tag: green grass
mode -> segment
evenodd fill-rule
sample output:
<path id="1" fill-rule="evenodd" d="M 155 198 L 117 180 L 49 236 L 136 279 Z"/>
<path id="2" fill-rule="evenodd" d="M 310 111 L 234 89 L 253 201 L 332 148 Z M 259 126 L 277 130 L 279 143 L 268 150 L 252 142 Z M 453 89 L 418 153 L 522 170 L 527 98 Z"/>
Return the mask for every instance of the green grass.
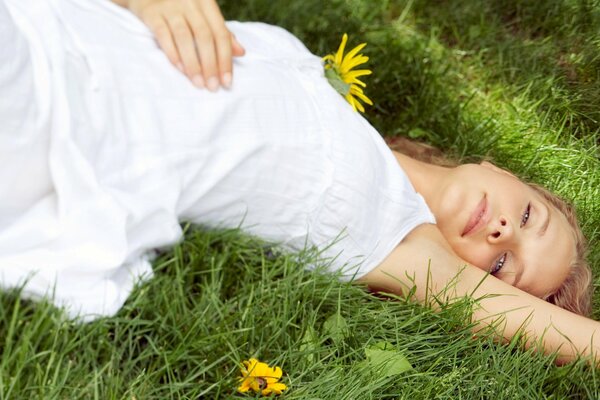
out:
<path id="1" fill-rule="evenodd" d="M 520 399 L 600 398 L 600 376 L 582 362 L 563 367 L 554 366 L 551 358 L 520 350 L 518 344 L 498 345 L 485 338 L 473 339 L 465 320 L 469 302 L 445 305 L 439 313 L 402 299 L 387 300 L 324 274 L 305 272 L 302 267 L 311 252 L 297 256 L 274 253 L 267 245 L 242 233 L 188 229 L 184 243 L 162 256 L 155 263 L 156 278 L 138 288 L 117 316 L 84 325 L 68 322 L 51 305 L 20 300 L 16 290 L 0 296 L 0 399 L 133 399 L 244 398 L 236 392 L 239 361 L 255 356 L 283 368 L 288 399 L 469 399 L 492 398 Z M 445 2 L 441 1 L 344 0 L 319 1 L 223 0 L 224 14 L 232 19 L 259 20 L 282 25 L 300 37 L 314 53 L 324 54 L 336 49 L 343 32 L 349 32 L 352 45 L 366 40 L 373 71 L 367 92 L 377 105 L 367 111 L 367 118 L 385 135 L 410 135 L 433 144 L 464 160 L 492 159 L 524 177 L 550 187 L 575 203 L 591 246 L 590 261 L 600 273 L 599 129 L 600 119 L 600 3 L 570 0 L 533 1 L 517 0 Z M 374 373 L 364 364 L 366 347 L 380 341 L 387 341 L 406 356 L 414 369 L 390 378 Z M 339 315 L 347 322 L 348 329 L 338 333 L 327 328 L 326 319 Z M 596 295 L 595 316 L 600 317 L 600 304 Z"/>

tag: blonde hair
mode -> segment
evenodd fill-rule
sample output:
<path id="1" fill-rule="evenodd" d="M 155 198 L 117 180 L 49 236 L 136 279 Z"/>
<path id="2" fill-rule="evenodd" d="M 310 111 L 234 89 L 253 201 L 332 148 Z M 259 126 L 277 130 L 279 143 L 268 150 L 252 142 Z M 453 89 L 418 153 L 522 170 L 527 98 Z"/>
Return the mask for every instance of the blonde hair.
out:
<path id="1" fill-rule="evenodd" d="M 531 187 L 560 212 L 565 216 L 572 230 L 575 241 L 575 256 L 570 265 L 570 269 L 569 274 L 561 286 L 554 292 L 544 297 L 544 300 L 575 313 L 586 316 L 590 316 L 592 309 L 592 273 L 586 259 L 587 255 L 587 241 L 579 225 L 574 207 L 561 198 L 540 185 L 532 183 L 526 183 Z"/>
<path id="2" fill-rule="evenodd" d="M 590 316 L 592 309 L 592 300 L 593 290 L 591 270 L 587 261 L 587 242 L 579 225 L 574 207 L 563 199 L 538 184 L 524 182 L 529 186 L 565 216 L 572 229 L 575 242 L 576 254 L 570 265 L 570 273 L 560 287 L 553 293 L 547 295 L 543 299 L 562 308 L 584 316 Z M 438 148 L 402 137 L 385 138 L 389 148 L 421 161 L 437 165 L 450 167 L 457 166 L 458 162 L 447 157 Z"/>

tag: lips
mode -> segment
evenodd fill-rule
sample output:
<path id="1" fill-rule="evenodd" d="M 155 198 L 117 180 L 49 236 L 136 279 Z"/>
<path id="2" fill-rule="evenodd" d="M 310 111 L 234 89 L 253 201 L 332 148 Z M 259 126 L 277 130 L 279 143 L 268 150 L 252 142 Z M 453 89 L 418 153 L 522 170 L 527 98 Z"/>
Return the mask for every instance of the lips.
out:
<path id="1" fill-rule="evenodd" d="M 487 198 L 488 197 L 484 196 L 472 213 L 462 232 L 461 237 L 463 237 L 476 232 L 483 226 L 487 219 L 488 211 L 489 211 L 488 206 Z"/>

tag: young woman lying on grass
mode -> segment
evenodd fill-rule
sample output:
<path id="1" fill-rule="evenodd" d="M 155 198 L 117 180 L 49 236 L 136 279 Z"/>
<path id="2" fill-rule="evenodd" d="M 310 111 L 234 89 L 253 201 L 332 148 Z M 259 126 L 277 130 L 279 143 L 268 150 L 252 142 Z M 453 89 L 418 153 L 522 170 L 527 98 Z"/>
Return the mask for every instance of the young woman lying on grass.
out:
<path id="1" fill-rule="evenodd" d="M 545 353 L 558 352 L 557 362 L 573 361 L 579 353 L 600 360 L 600 323 L 584 317 L 590 310 L 590 274 L 585 262 L 585 244 L 571 208 L 551 193 L 487 162 L 449 168 L 422 162 L 389 149 L 379 134 L 326 82 L 320 57 L 311 54 L 295 37 L 280 28 L 257 23 L 225 23 L 214 0 L 138 0 L 109 2 L 68 0 L 0 0 L 0 28 L 2 149 L 6 165 L 16 166 L 0 175 L 3 201 L 0 266 L 3 287 L 23 286 L 23 293 L 33 298 L 48 295 L 71 315 L 88 319 L 117 312 L 141 275 L 150 275 L 151 250 L 173 244 L 181 238 L 180 220 L 216 227 L 237 227 L 296 252 L 307 246 L 318 246 L 330 269 L 380 290 L 399 293 L 416 284 L 415 298 L 425 303 L 430 293 L 480 299 L 472 315 L 481 328 L 496 323 L 500 335 L 509 340 L 524 327 L 529 347 L 539 340 Z M 232 75 L 232 57 L 245 55 L 235 60 L 235 80 Z"/>

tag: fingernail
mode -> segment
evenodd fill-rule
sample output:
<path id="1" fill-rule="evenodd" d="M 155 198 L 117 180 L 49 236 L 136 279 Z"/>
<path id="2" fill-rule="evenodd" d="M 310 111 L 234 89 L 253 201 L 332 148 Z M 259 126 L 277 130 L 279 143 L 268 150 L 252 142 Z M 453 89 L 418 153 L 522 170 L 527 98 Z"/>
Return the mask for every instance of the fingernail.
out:
<path id="1" fill-rule="evenodd" d="M 204 80 L 201 75 L 195 75 L 192 79 L 193 84 L 197 87 L 200 88 L 204 88 L 205 85 Z"/>
<path id="2" fill-rule="evenodd" d="M 177 63 L 176 66 L 178 70 L 183 73 L 184 72 L 183 65 L 181 63 Z"/>
<path id="3" fill-rule="evenodd" d="M 223 74 L 222 79 L 223 86 L 228 89 L 231 87 L 232 77 L 231 73 L 228 72 Z"/>
<path id="4" fill-rule="evenodd" d="M 208 89 L 213 92 L 217 90 L 219 86 L 219 83 L 216 77 L 213 76 L 208 79 L 207 84 Z"/>

